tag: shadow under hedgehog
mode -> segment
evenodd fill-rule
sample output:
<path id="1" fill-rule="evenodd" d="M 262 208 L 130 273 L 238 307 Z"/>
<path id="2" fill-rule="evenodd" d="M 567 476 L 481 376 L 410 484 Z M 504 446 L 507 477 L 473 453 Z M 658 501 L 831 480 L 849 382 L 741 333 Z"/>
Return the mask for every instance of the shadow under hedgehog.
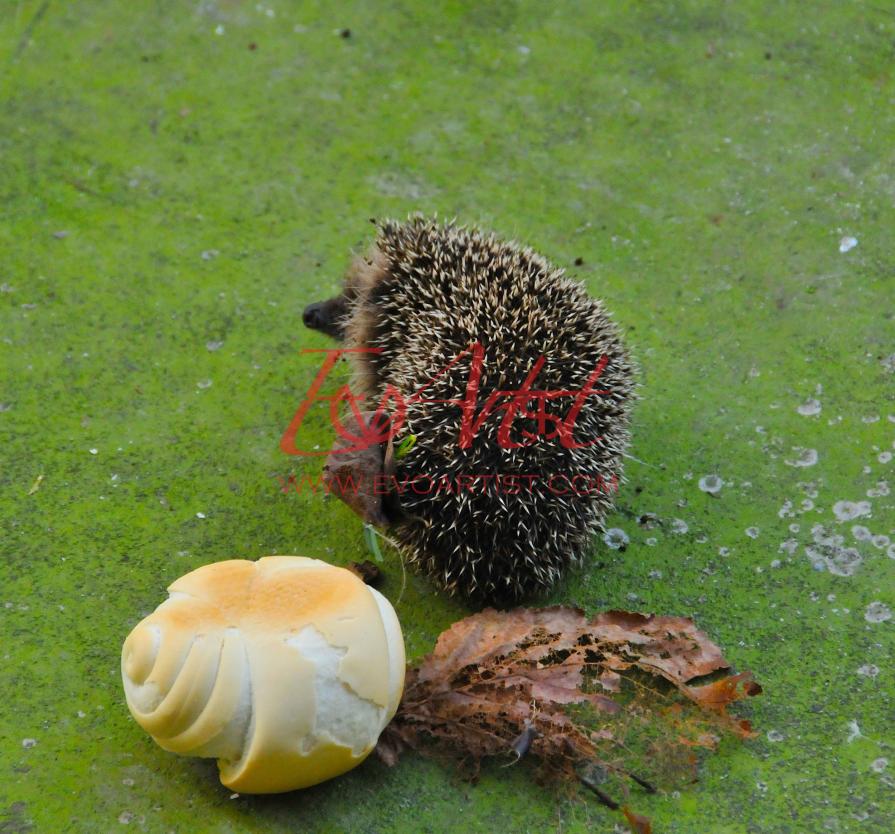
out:
<path id="1" fill-rule="evenodd" d="M 534 251 L 473 229 L 415 216 L 405 223 L 384 221 L 368 254 L 353 263 L 340 296 L 306 307 L 304 324 L 341 340 L 356 374 L 351 387 L 365 413 L 390 426 L 374 446 L 375 464 L 364 469 L 386 474 L 387 496 L 360 510 L 356 498 L 341 496 L 360 513 L 388 530 L 410 561 L 448 591 L 479 602 L 508 603 L 551 589 L 569 565 L 581 563 L 610 508 L 622 471 L 622 457 L 629 439 L 629 414 L 633 396 L 633 365 L 604 306 Z M 341 448 L 338 442 L 327 466 L 330 472 Z"/>

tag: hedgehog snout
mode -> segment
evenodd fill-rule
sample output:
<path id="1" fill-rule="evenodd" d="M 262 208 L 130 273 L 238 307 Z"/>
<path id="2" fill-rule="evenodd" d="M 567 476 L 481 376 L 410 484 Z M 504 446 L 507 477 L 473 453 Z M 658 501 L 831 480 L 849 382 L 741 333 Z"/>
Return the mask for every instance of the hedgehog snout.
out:
<path id="1" fill-rule="evenodd" d="M 304 325 L 308 328 L 321 331 L 336 339 L 342 339 L 344 335 L 344 318 L 346 311 L 346 305 L 344 296 L 337 296 L 331 299 L 310 304 L 304 309 L 302 317 Z"/>
<path id="2" fill-rule="evenodd" d="M 321 329 L 323 323 L 322 302 L 318 302 L 308 305 L 303 312 L 303 322 L 305 326 L 311 329 Z"/>

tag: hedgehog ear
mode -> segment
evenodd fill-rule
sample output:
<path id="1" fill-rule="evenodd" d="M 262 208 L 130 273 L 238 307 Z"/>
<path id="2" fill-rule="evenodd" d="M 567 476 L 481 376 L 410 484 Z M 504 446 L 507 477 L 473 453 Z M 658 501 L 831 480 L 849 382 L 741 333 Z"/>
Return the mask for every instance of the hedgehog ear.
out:
<path id="1" fill-rule="evenodd" d="M 345 318 L 347 311 L 347 303 L 344 295 L 339 295 L 327 300 L 310 304 L 304 309 L 302 317 L 304 325 L 310 329 L 318 330 L 338 340 L 344 339 L 345 333 Z"/>

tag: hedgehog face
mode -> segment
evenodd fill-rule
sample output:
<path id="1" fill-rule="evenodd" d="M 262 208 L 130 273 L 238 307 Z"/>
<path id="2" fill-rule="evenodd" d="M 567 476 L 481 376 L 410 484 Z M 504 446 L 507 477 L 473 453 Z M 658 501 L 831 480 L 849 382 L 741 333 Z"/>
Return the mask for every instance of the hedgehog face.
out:
<path id="1" fill-rule="evenodd" d="M 365 315 L 363 303 L 372 289 L 384 278 L 388 277 L 387 266 L 380 251 L 374 246 L 368 256 L 356 258 L 346 274 L 342 292 L 334 297 L 308 305 L 303 312 L 303 322 L 307 328 L 320 331 L 339 341 L 354 341 L 358 347 L 364 345 L 368 340 L 367 324 L 374 326 L 369 316 Z"/>

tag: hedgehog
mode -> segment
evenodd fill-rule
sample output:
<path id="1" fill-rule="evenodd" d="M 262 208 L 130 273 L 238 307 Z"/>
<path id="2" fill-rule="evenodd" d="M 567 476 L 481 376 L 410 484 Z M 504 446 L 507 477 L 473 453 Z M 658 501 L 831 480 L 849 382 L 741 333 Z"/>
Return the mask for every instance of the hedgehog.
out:
<path id="1" fill-rule="evenodd" d="M 352 263 L 340 295 L 304 308 L 303 324 L 340 340 L 355 371 L 351 391 L 369 412 L 400 402 L 383 456 L 390 486 L 376 521 L 388 526 L 388 536 L 404 553 L 407 560 L 449 593 L 496 605 L 538 596 L 553 588 L 571 566 L 581 565 L 601 530 L 622 476 L 636 372 L 618 331 L 602 303 L 533 250 L 476 229 L 415 215 L 405 222 L 382 221 L 369 253 Z"/>

